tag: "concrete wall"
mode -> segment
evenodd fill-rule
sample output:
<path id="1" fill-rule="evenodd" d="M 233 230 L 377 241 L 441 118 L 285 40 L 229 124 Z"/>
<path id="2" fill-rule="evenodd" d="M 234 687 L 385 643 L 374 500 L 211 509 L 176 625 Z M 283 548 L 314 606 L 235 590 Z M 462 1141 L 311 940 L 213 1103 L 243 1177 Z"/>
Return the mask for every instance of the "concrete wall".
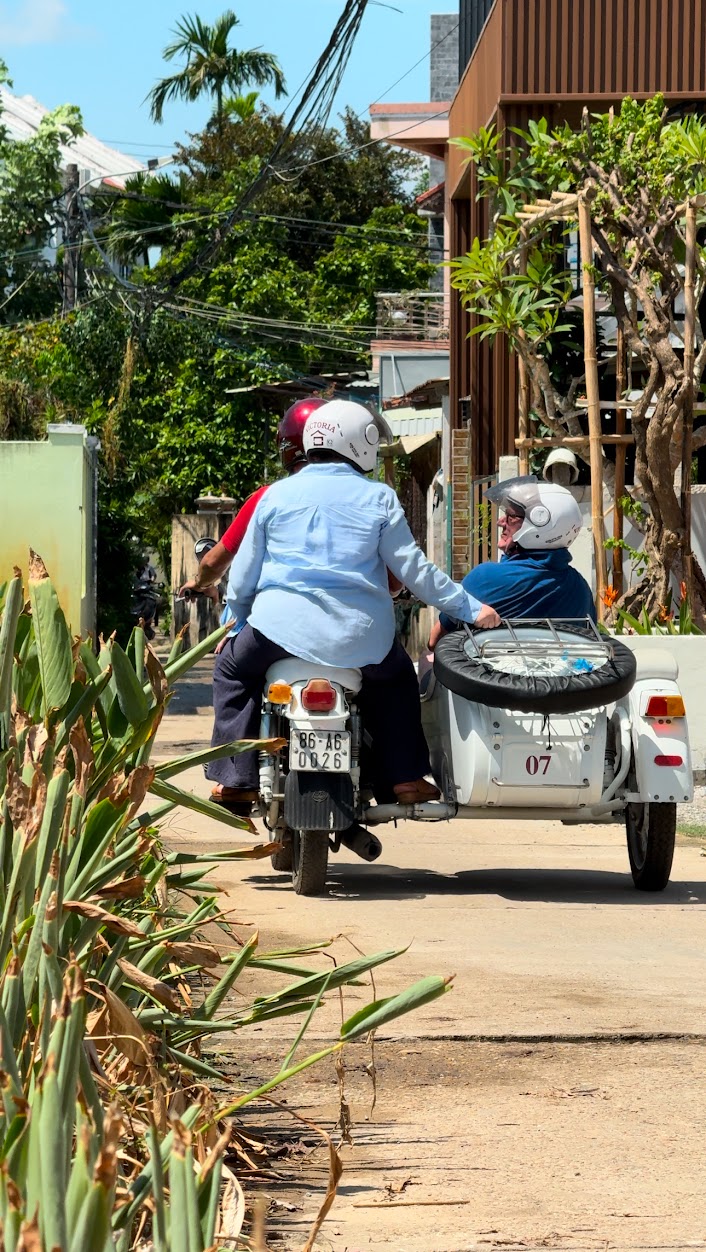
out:
<path id="1" fill-rule="evenodd" d="M 97 441 L 88 437 L 83 426 L 66 424 L 49 427 L 47 441 L 9 441 L 0 443 L 0 498 L 2 502 L 2 526 L 0 530 L 0 582 L 11 576 L 14 564 L 26 573 L 30 546 L 42 557 L 54 584 L 71 630 L 83 634 L 95 631 L 95 463 Z"/>
<path id="2" fill-rule="evenodd" d="M 456 92 L 459 80 L 459 17 L 458 12 L 431 14 L 430 21 L 430 101 L 451 101 Z"/>
<path id="3" fill-rule="evenodd" d="M 446 349 L 418 348 L 411 341 L 404 349 L 396 348 L 386 351 L 380 348 L 379 355 L 380 395 L 381 401 L 402 395 L 433 378 L 440 378 L 448 376 L 449 366 L 449 357 Z"/>

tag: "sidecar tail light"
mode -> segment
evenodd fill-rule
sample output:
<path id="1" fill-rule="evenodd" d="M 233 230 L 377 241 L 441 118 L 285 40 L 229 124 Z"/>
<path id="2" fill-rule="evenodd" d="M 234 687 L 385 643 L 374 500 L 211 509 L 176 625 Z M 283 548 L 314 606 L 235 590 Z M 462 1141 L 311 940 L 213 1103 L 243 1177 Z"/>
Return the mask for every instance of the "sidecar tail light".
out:
<path id="1" fill-rule="evenodd" d="M 685 705 L 681 695 L 654 695 L 649 697 L 646 709 L 646 717 L 660 717 L 679 718 L 685 716 Z"/>
<path id="2" fill-rule="evenodd" d="M 676 755 L 671 755 L 659 754 L 655 756 L 655 764 L 659 766 L 679 767 L 683 765 L 683 757 Z"/>
<path id="3" fill-rule="evenodd" d="M 330 712 L 336 707 L 336 690 L 327 679 L 310 679 L 301 693 L 302 706 L 309 711 L 322 712 Z"/>

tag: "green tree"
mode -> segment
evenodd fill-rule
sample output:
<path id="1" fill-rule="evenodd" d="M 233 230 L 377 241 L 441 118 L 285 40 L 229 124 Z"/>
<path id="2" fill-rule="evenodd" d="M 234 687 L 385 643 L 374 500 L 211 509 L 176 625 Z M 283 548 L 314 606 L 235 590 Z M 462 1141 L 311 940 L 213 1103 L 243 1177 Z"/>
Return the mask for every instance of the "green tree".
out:
<path id="1" fill-rule="evenodd" d="M 60 305 L 61 297 L 55 260 L 51 252 L 51 245 L 62 223 L 62 185 L 60 146 L 83 134 L 81 115 L 75 106 L 62 106 L 42 118 L 35 134 L 26 140 L 15 139 L 2 121 L 2 103 L 0 99 L 0 291 L 0 323 L 10 324 L 29 316 L 39 317 L 48 315 Z M 5 64 L 0 59 L 0 82 L 12 86 Z"/>
<path id="2" fill-rule="evenodd" d="M 552 132 L 546 122 L 533 123 L 507 147 L 489 130 L 460 142 L 477 166 L 481 191 L 491 202 L 491 232 L 486 240 L 475 239 L 469 254 L 454 261 L 452 282 L 477 320 L 474 332 L 493 339 L 502 333 L 525 362 L 531 385 L 533 416 L 554 435 L 586 435 L 575 399 L 584 382 L 582 370 L 566 375 L 566 355 L 556 351 L 573 327 L 565 306 L 575 283 L 565 267 L 564 250 L 576 219 L 551 225 L 520 214 L 526 202 L 562 193 L 583 195 L 591 202 L 593 258 L 597 282 L 622 333 L 630 355 L 633 380 L 642 390 L 631 411 L 635 442 L 635 484 L 630 494 L 639 505 L 647 563 L 639 585 L 630 592 L 630 603 L 644 603 L 652 615 L 669 602 L 671 579 L 681 580 L 685 524 L 675 474 L 680 463 L 683 420 L 690 387 L 698 394 L 706 363 L 705 333 L 697 317 L 697 349 L 692 379 L 685 374 L 683 354 L 684 238 L 685 199 L 706 192 L 706 120 L 694 117 L 670 119 L 660 96 L 640 104 L 626 97 L 619 111 L 585 118 L 577 133 L 566 126 Z M 696 308 L 706 289 L 706 250 L 699 243 L 696 258 Z M 697 569 L 699 612 L 706 613 L 706 577 Z M 614 354 L 614 346 L 605 346 L 599 363 L 603 373 Z M 520 267 L 520 245 L 526 240 L 527 270 Z M 604 459 L 607 483 L 614 481 L 613 463 Z M 696 432 L 695 448 L 706 442 L 706 429 Z M 588 439 L 578 453 L 588 461 Z"/>
<path id="3" fill-rule="evenodd" d="M 180 18 L 174 33 L 176 39 L 163 50 L 164 60 L 171 61 L 178 57 L 186 57 L 186 63 L 179 71 L 158 81 L 147 97 L 153 121 L 162 122 L 165 103 L 177 99 L 194 101 L 206 94 L 214 99 L 216 124 L 220 128 L 223 118 L 225 92 L 237 94 L 252 83 L 259 87 L 273 84 L 277 98 L 285 93 L 285 80 L 275 55 L 256 49 L 240 51 L 230 45 L 230 35 L 239 22 L 233 10 L 227 10 L 212 24 L 205 22 L 197 15 Z"/>

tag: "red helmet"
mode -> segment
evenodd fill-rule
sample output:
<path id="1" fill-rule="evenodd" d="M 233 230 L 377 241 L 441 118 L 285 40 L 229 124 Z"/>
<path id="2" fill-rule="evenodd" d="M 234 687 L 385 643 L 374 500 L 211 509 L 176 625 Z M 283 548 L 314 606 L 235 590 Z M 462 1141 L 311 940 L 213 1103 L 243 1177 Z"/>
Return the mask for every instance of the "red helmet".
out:
<path id="1" fill-rule="evenodd" d="M 283 468 L 290 472 L 298 465 L 306 463 L 307 459 L 303 446 L 302 438 L 304 426 L 309 416 L 326 402 L 322 398 L 308 397 L 297 401 L 289 407 L 278 426 L 276 438 L 277 446 Z"/>

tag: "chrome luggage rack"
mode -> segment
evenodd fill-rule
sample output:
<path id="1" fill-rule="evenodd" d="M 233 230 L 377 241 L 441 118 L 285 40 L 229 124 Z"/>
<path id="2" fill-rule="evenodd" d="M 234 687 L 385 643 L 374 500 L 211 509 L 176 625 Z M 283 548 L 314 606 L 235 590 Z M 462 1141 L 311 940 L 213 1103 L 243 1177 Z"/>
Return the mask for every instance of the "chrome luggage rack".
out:
<path id="1" fill-rule="evenodd" d="M 562 659 L 575 660 L 586 657 L 595 661 L 597 651 L 603 660 L 613 660 L 615 652 L 612 640 L 601 634 L 592 619 L 586 618 L 564 618 L 555 621 L 549 618 L 537 619 L 501 619 L 501 626 L 510 634 L 510 639 L 494 640 L 495 630 L 484 631 L 485 638 L 480 644 L 477 639 L 477 633 L 465 622 L 464 629 L 478 659 L 489 660 L 516 654 L 529 661 Z M 526 628 L 546 631 L 549 637 L 519 637 L 517 627 L 523 635 Z M 582 639 L 561 636 L 562 629 L 566 632 L 580 630 L 584 633 Z"/>

